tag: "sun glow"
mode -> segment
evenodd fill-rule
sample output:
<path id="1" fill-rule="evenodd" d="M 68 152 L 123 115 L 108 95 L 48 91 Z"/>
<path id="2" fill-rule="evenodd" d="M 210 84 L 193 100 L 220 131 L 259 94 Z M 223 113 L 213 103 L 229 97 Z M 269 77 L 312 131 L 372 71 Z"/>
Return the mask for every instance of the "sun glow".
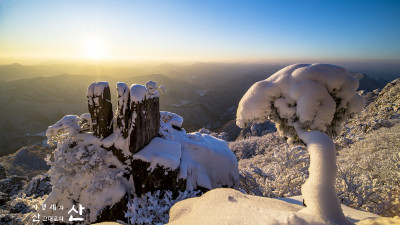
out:
<path id="1" fill-rule="evenodd" d="M 107 57 L 106 49 L 104 43 L 101 39 L 94 37 L 90 37 L 92 38 L 88 38 L 84 43 L 84 54 L 85 58 L 93 60 L 99 60 L 106 59 Z"/>

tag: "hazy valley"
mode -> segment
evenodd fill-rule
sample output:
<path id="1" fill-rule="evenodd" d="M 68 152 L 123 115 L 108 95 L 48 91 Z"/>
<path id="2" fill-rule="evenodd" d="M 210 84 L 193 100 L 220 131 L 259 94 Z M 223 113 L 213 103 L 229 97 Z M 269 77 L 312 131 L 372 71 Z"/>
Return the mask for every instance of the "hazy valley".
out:
<path id="1" fill-rule="evenodd" d="M 78 115 L 87 112 L 86 95 L 87 88 L 91 82 L 104 81 L 110 82 L 110 86 L 115 87 L 117 82 L 125 82 L 129 84 L 143 84 L 150 79 L 166 87 L 166 93 L 160 96 L 161 110 L 173 112 L 183 116 L 184 120 L 183 127 L 188 131 L 195 131 L 203 127 L 222 132 L 225 128 L 230 129 L 235 125 L 223 126 L 228 122 L 234 119 L 238 102 L 248 88 L 255 82 L 265 79 L 280 69 L 282 65 L 274 65 L 218 64 L 200 63 L 184 66 L 179 66 L 166 64 L 142 69 L 115 69 L 104 67 L 97 68 L 103 75 L 96 75 L 96 66 L 47 65 L 27 66 L 16 64 L 0 66 L 0 137 L 0 155 L 6 155 L 14 152 L 24 146 L 41 143 L 44 139 L 44 132 L 49 125 L 53 124 L 67 114 L 74 114 Z M 365 75 L 360 81 L 360 90 L 371 91 L 378 88 L 382 88 L 389 81 L 393 79 L 395 75 L 384 78 Z M 111 87 L 112 102 L 116 103 L 116 89 Z"/>

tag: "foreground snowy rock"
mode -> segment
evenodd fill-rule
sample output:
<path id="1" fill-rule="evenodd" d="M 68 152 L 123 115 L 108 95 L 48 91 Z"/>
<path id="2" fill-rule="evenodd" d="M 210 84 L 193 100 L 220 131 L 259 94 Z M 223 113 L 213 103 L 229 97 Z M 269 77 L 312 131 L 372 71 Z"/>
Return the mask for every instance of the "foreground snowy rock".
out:
<path id="1" fill-rule="evenodd" d="M 297 197 L 293 198 L 279 200 L 270 198 L 247 195 L 232 189 L 216 189 L 208 192 L 200 197 L 184 200 L 176 204 L 171 208 L 169 224 L 173 225 L 184 224 L 239 224 L 254 224 L 283 225 L 287 224 L 306 225 L 312 225 L 331 224 L 329 221 L 323 220 L 313 215 L 300 212 L 305 208 L 302 204 L 302 198 Z M 349 221 L 356 222 L 370 218 L 378 217 L 377 215 L 352 209 L 342 205 L 344 214 Z"/>
<path id="2" fill-rule="evenodd" d="M 129 89 L 125 83 L 117 83 L 118 99 L 118 107 L 113 116 L 111 101 L 110 90 L 107 82 L 100 82 L 90 85 L 87 92 L 89 112 L 80 116 L 68 115 L 49 128 L 46 133 L 49 144 L 58 143 L 52 159 L 49 155 L 47 161 L 50 166 L 49 175 L 51 179 L 52 191 L 44 202 L 45 205 L 63 206 L 64 210 L 57 210 L 39 209 L 38 213 L 43 216 L 51 216 L 68 223 L 79 221 L 86 223 L 121 220 L 136 223 L 136 219 L 141 217 L 136 206 L 137 197 L 159 193 L 159 197 L 169 195 L 171 201 L 183 196 L 181 192 L 197 190 L 205 191 L 220 187 L 237 187 L 239 182 L 237 160 L 225 141 L 203 134 L 187 134 L 182 127 L 183 118 L 173 113 L 159 111 L 159 96 L 156 82 L 149 81 L 146 86 L 135 84 Z M 78 212 L 75 216 L 79 220 L 74 220 L 70 214 L 71 210 Z M 27 220 L 33 219 L 36 213 L 33 213 Z M 199 192 L 189 192 L 195 195 Z"/>

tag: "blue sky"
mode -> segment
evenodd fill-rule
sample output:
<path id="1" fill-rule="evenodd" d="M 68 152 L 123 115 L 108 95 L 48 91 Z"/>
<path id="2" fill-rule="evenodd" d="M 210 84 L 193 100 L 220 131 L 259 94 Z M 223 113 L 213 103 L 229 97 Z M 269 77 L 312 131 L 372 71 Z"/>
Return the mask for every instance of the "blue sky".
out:
<path id="1" fill-rule="evenodd" d="M 77 58 L 92 57 L 95 53 L 106 59 L 161 60 L 218 61 L 244 61 L 315 60 L 400 60 L 400 1 L 367 0 L 353 1 L 324 1 L 310 0 L 286 1 L 282 0 L 258 1 L 161 0 L 157 1 L 148 0 L 144 1 L 105 0 L 89 1 L 60 0 L 56 1 L 46 0 L 0 0 L 0 60 L 10 58 L 14 60 L 22 59 Z"/>

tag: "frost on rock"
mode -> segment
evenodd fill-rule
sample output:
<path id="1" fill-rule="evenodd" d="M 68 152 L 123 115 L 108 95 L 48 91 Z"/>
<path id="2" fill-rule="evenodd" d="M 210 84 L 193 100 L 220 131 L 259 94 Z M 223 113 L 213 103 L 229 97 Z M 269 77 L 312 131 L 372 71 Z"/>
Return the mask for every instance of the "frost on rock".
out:
<path id="1" fill-rule="evenodd" d="M 145 86 L 138 84 L 134 84 L 131 86 L 131 90 L 130 95 L 132 101 L 137 102 L 143 101 L 143 100 L 155 97 L 159 97 L 159 94 L 157 90 L 157 83 L 153 81 L 148 81 Z"/>
<path id="2" fill-rule="evenodd" d="M 88 105 L 89 112 L 91 116 L 92 124 L 92 128 L 95 136 L 102 138 L 106 137 L 113 132 L 112 119 L 113 121 L 113 115 L 110 90 L 109 86 L 107 82 L 96 82 L 98 83 L 93 83 L 89 86 L 87 91 Z"/>
<path id="3" fill-rule="evenodd" d="M 90 133 L 83 133 L 77 125 L 80 123 L 79 117 L 70 117 L 75 119 L 76 124 L 68 124 L 72 127 L 68 127 L 67 123 L 60 123 L 65 117 L 54 126 L 49 127 L 48 133 L 48 140 L 59 140 L 57 144 L 57 148 L 54 152 L 54 160 L 48 159 L 48 163 L 51 167 L 49 174 L 51 178 L 52 191 L 47 198 L 44 203 L 48 205 L 63 205 L 66 210 L 60 210 L 56 211 L 48 210 L 41 212 L 49 216 L 64 216 L 64 218 L 69 218 L 68 211 L 76 204 L 80 204 L 85 208 L 83 217 L 85 221 L 94 222 L 101 211 L 107 206 L 117 203 L 125 194 L 129 189 L 129 181 L 123 176 L 126 171 L 125 166 L 113 154 L 102 147 L 102 140 Z M 63 130 L 66 133 L 59 133 Z M 59 128 L 64 126 L 64 130 Z M 59 132 L 51 132 L 55 130 Z M 62 136 L 62 138 L 57 137 Z"/>
<path id="4" fill-rule="evenodd" d="M 166 169 L 174 170 L 178 168 L 180 162 L 181 156 L 181 146 L 179 142 L 169 141 L 163 139 L 158 137 L 156 137 L 139 152 L 133 155 L 132 159 L 139 159 L 146 162 L 150 162 L 150 167 L 147 169 L 153 170 L 158 164 Z"/>
<path id="5" fill-rule="evenodd" d="M 345 69 L 337 66 L 325 64 L 296 64 L 284 68 L 265 80 L 255 83 L 246 93 L 240 101 L 237 114 L 237 126 L 242 127 L 251 122 L 263 122 L 269 119 L 276 123 L 278 131 L 289 138 L 288 142 L 301 141 L 306 144 L 310 155 L 310 174 L 309 178 L 302 187 L 302 193 L 307 206 L 304 212 L 314 215 L 333 224 L 349 224 L 344 215 L 340 206 L 335 188 L 335 180 L 337 172 L 336 159 L 336 150 L 333 141 L 329 136 L 335 136 L 340 132 L 341 124 L 346 118 L 360 111 L 365 103 L 362 98 L 356 91 L 358 84 L 357 78 L 349 75 Z"/>
<path id="6" fill-rule="evenodd" d="M 341 122 L 350 115 L 360 111 L 363 106 L 363 100 L 356 90 L 358 87 L 358 80 L 354 77 L 349 75 L 345 69 L 337 66 L 326 64 L 295 64 L 282 69 L 267 79 L 256 83 L 249 89 L 240 101 L 237 113 L 237 126 L 242 127 L 252 122 L 262 122 L 270 120 L 276 123 L 279 132 L 290 139 L 289 141 L 299 141 L 298 137 L 292 125 L 298 121 L 302 124 L 303 128 L 325 132 L 332 136 L 336 136 L 340 129 Z"/>
<path id="7" fill-rule="evenodd" d="M 178 197 L 173 197 L 173 193 L 170 191 L 166 191 L 162 192 L 158 190 L 153 193 L 149 192 L 145 194 L 140 197 L 134 197 L 128 204 L 128 210 L 125 215 L 125 217 L 129 218 L 129 222 L 132 224 L 157 224 L 161 223 L 164 224 L 168 223 L 169 217 L 169 211 L 172 206 L 176 203 L 185 199 L 196 197 L 201 191 L 189 191 L 179 192 Z"/>
<path id="8" fill-rule="evenodd" d="M 170 124 L 172 126 L 176 126 L 174 127 L 180 128 L 182 127 L 183 119 L 182 117 L 174 113 L 164 111 L 160 111 L 161 120 L 166 123 Z"/>
<path id="9" fill-rule="evenodd" d="M 238 164 L 235 156 L 228 146 L 226 142 L 217 138 L 205 134 L 195 133 L 191 133 L 187 134 L 184 129 L 178 130 L 173 128 L 173 127 L 169 120 L 162 120 L 159 133 L 163 139 L 180 143 L 182 153 L 181 161 L 179 167 L 179 178 L 186 179 L 186 190 L 192 190 L 199 186 L 209 189 L 217 188 L 224 186 L 237 187 L 239 180 Z M 174 118 L 174 115 L 170 115 L 170 118 Z M 168 118 L 165 115 L 161 118 Z"/>
<path id="10" fill-rule="evenodd" d="M 89 113 L 80 116 L 72 115 L 66 116 L 49 128 L 46 133 L 49 144 L 58 144 L 53 157 L 48 156 L 47 162 L 51 167 L 48 173 L 51 178 L 52 191 L 43 204 L 48 205 L 62 205 L 66 210 L 38 212 L 47 216 L 63 216 L 69 218 L 68 212 L 80 204 L 84 209 L 83 216 L 85 223 L 99 222 L 110 220 L 126 220 L 124 214 L 127 209 L 128 197 L 133 195 L 140 196 L 149 192 L 153 193 L 158 190 L 169 190 L 176 198 L 180 191 L 202 190 L 225 186 L 234 187 L 238 185 L 238 171 L 236 158 L 227 145 L 225 141 L 203 134 L 187 134 L 182 127 L 183 118 L 176 114 L 159 111 L 159 96 L 156 82 L 148 81 L 146 86 L 135 84 L 129 89 L 125 83 L 117 83 L 118 101 L 118 106 L 114 114 L 109 114 L 112 109 L 109 87 L 107 82 L 100 82 L 90 85 L 87 92 Z"/>

